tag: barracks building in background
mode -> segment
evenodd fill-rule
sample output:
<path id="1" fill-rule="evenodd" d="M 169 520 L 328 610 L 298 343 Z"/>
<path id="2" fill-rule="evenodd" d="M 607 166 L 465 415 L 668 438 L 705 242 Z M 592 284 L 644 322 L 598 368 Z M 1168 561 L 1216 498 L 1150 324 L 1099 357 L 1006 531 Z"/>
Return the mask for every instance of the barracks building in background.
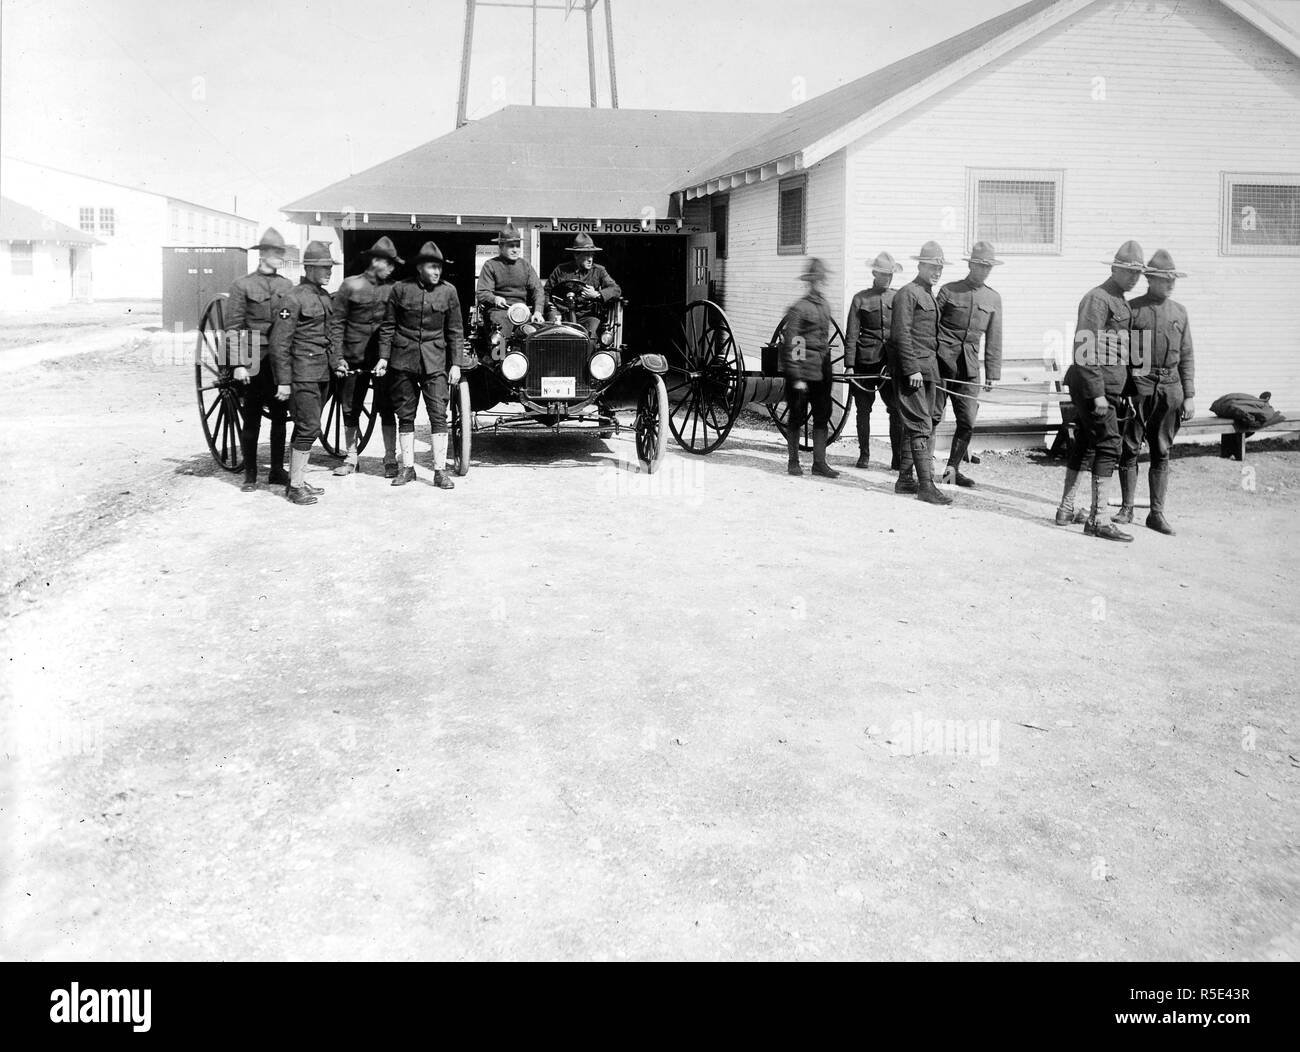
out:
<path id="1" fill-rule="evenodd" d="M 991 240 L 1006 263 L 993 277 L 1005 305 L 1004 343 L 1010 356 L 1068 358 L 1079 298 L 1105 278 L 1116 244 L 1135 237 L 1149 251 L 1166 247 L 1188 273 L 1173 294 L 1188 307 L 1198 349 L 1198 385 L 1205 403 L 1228 391 L 1272 390 L 1275 405 L 1300 406 L 1300 331 L 1293 319 L 1300 264 L 1300 37 L 1249 0 L 1033 0 L 997 18 L 779 114 L 510 107 L 286 206 L 291 221 L 333 228 L 352 274 L 365 247 L 386 233 L 405 257 L 431 237 L 454 262 L 447 275 L 469 305 L 476 273 L 503 221 L 518 224 L 538 272 L 550 272 L 577 231 L 591 232 L 628 299 L 627 334 L 630 346 L 652 338 L 651 316 L 699 297 L 718 300 L 751 364 L 799 289 L 798 275 L 810 255 L 829 262 L 831 307 L 842 320 L 854 291 L 871 283 L 868 262 L 883 248 L 904 260 L 933 238 L 957 261 L 976 240 Z M 960 263 L 944 279 L 965 273 Z"/>

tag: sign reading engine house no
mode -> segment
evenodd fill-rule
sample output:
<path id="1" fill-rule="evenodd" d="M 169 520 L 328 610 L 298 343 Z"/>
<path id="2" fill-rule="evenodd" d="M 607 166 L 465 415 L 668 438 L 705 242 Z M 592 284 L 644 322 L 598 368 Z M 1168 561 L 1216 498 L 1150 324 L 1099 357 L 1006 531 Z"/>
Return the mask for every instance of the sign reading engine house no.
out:
<path id="1" fill-rule="evenodd" d="M 549 229 L 566 233 L 577 233 L 634 234 L 638 233 L 651 234 L 655 233 L 672 234 L 698 232 L 698 227 L 684 225 L 679 228 L 675 220 L 658 221 L 652 225 L 648 223 L 644 225 L 638 220 L 602 220 L 598 226 L 596 220 L 562 220 Z"/>

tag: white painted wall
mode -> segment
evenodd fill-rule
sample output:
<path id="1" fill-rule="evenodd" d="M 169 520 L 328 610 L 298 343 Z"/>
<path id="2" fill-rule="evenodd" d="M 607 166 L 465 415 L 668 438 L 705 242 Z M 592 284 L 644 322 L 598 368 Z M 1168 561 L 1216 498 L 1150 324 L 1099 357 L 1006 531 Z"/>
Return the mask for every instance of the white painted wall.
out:
<path id="1" fill-rule="evenodd" d="M 758 369 L 760 352 L 790 304 L 803 292 L 798 277 L 810 256 L 821 257 L 831 270 L 828 293 L 835 316 L 841 318 L 847 303 L 841 293 L 843 282 L 845 191 L 845 155 L 842 151 L 808 170 L 805 255 L 779 255 L 777 250 L 778 178 L 730 191 L 728 258 L 716 262 L 714 278 L 721 294 L 729 322 L 751 368 Z M 710 230 L 709 197 L 687 203 L 684 213 L 685 222 Z"/>
<path id="2" fill-rule="evenodd" d="M 32 245 L 32 275 L 16 275 L 12 274 L 11 246 L 9 242 L 0 241 L 0 309 L 17 311 L 41 309 L 70 302 L 73 288 L 70 275 L 69 246 L 38 242 Z"/>
<path id="3" fill-rule="evenodd" d="M 96 210 L 96 228 L 93 234 L 101 243 L 93 251 L 93 293 L 96 299 L 132 298 L 155 299 L 162 296 L 162 246 L 167 245 L 252 245 L 260 232 L 252 223 L 223 218 L 223 213 L 150 192 L 119 186 L 86 176 L 6 157 L 0 165 L 0 193 L 79 230 L 82 206 Z M 114 209 L 114 234 L 99 230 L 99 209 Z M 278 228 L 291 242 L 296 233 L 285 225 Z"/>
<path id="4" fill-rule="evenodd" d="M 1068 353 L 1079 298 L 1108 275 L 1107 262 L 1124 239 L 1137 238 L 1148 255 L 1163 246 L 1188 274 L 1173 294 L 1188 307 L 1197 353 L 1198 410 L 1226 391 L 1272 389 L 1278 407 L 1300 409 L 1300 334 L 1293 312 L 1300 285 L 1300 257 L 1221 256 L 1221 171 L 1300 173 L 1300 61 L 1211 0 L 1097 3 L 987 69 L 847 148 L 847 294 L 869 282 L 867 261 L 884 248 L 906 263 L 926 239 L 939 239 L 951 260 L 968 249 L 968 168 L 1064 168 L 1061 256 L 1009 256 L 990 281 L 1004 297 L 1006 355 L 1032 356 L 1062 338 Z M 1095 78 L 1104 78 L 1105 99 L 1094 98 Z M 944 274 L 949 281 L 966 273 L 960 263 Z"/>

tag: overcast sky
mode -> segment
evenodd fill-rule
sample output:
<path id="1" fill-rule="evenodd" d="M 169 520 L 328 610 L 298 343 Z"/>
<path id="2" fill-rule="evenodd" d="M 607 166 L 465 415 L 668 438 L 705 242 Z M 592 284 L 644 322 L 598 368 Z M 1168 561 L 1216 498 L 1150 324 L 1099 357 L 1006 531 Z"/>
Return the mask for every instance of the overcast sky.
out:
<path id="1" fill-rule="evenodd" d="M 455 0 L 0 0 L 3 22 L 0 151 L 231 210 L 265 222 L 279 220 L 278 206 L 454 129 L 465 3 Z M 780 110 L 792 105 L 795 78 L 802 78 L 810 97 L 1019 5 L 1020 0 L 936 0 L 923 4 L 875 0 L 612 0 L 620 103 L 625 108 Z M 484 116 L 506 103 L 529 102 L 531 16 L 526 10 L 478 8 L 469 116 Z M 584 19 L 544 9 L 539 16 L 538 103 L 549 105 L 588 104 Z M 1263 6 L 1300 25 L 1300 3 L 1272 0 Z M 609 102 L 602 31 L 599 40 L 602 105 Z"/>

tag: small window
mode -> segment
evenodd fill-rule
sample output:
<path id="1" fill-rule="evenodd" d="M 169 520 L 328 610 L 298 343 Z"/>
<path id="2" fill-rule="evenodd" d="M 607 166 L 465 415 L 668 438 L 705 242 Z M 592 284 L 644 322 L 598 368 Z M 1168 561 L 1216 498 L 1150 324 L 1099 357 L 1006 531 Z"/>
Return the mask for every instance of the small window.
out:
<path id="1" fill-rule="evenodd" d="M 99 233 L 108 236 L 115 236 L 115 209 L 111 208 L 99 208 Z"/>
<path id="2" fill-rule="evenodd" d="M 969 243 L 984 240 L 992 242 L 1001 254 L 1059 254 L 1061 250 L 1061 203 L 1062 173 L 1058 171 L 982 170 L 971 172 L 970 210 L 971 224 Z"/>
<path id="3" fill-rule="evenodd" d="M 729 201 L 726 197 L 713 203 L 711 210 L 711 229 L 715 234 L 715 255 L 718 260 L 725 260 L 727 256 L 729 208 Z"/>
<path id="4" fill-rule="evenodd" d="M 1243 175 L 1225 174 L 1223 192 L 1224 205 L 1222 247 L 1223 254 L 1254 255 L 1300 255 L 1300 175 Z"/>
<path id="5" fill-rule="evenodd" d="M 806 203 L 806 175 L 802 175 L 782 180 L 779 186 L 778 233 L 778 254 L 803 254 L 805 249 Z"/>
<path id="6" fill-rule="evenodd" d="M 191 211 L 186 211 L 186 226 L 187 242 L 193 242 L 195 234 L 195 213 Z"/>
<path id="7" fill-rule="evenodd" d="M 95 209 L 92 207 L 81 207 L 79 210 L 79 227 L 84 232 L 93 234 L 95 231 Z"/>
<path id="8" fill-rule="evenodd" d="M 10 242 L 9 247 L 10 251 L 11 271 L 12 276 L 33 276 L 33 245 L 30 243 Z"/>

